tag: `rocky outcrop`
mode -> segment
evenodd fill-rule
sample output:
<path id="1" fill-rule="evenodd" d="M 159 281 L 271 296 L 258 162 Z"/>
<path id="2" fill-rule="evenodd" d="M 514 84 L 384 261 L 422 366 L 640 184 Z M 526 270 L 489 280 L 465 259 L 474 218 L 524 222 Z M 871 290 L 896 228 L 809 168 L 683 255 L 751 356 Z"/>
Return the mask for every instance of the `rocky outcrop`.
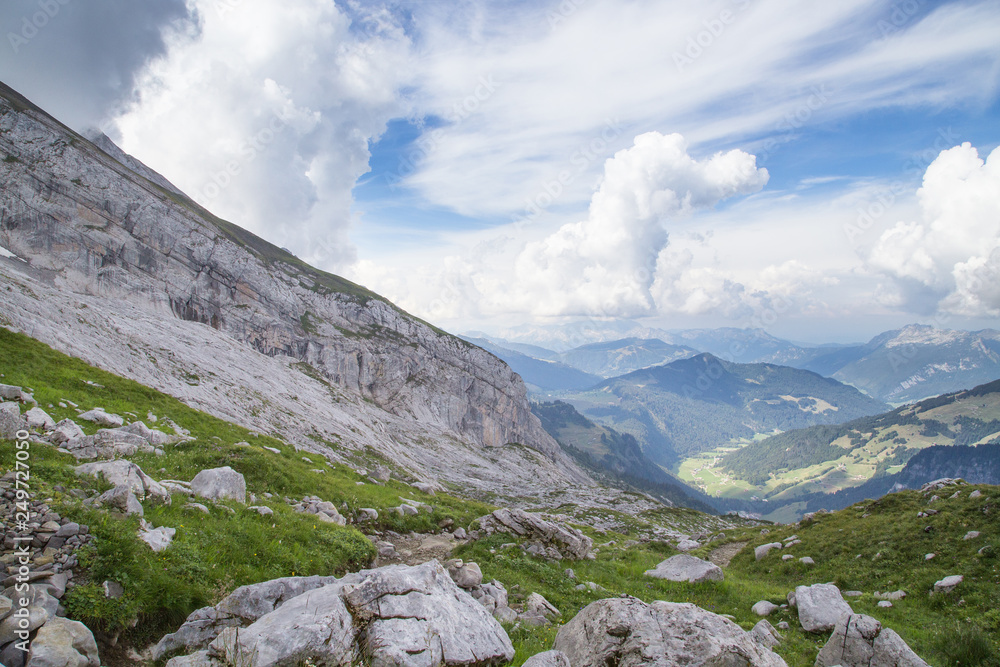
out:
<path id="1" fill-rule="evenodd" d="M 246 504 L 246 483 L 242 474 L 237 472 L 228 466 L 200 471 L 191 481 L 191 489 L 195 496 L 211 500 L 233 500 L 240 503 Z"/>
<path id="2" fill-rule="evenodd" d="M 530 513 L 517 509 L 499 509 L 477 520 L 481 531 L 488 535 L 498 532 L 505 533 L 537 542 L 542 554 L 552 559 L 583 559 L 589 556 L 594 541 L 577 529 L 548 520 L 537 514 Z"/>
<path id="3" fill-rule="evenodd" d="M 732 621 L 688 603 L 655 602 L 649 605 L 635 598 L 610 598 L 591 603 L 558 631 L 553 649 L 564 653 L 574 667 L 605 667 L 610 664 L 625 667 L 686 665 L 690 667 L 725 665 L 744 665 L 748 667 L 785 667 L 786 663 L 767 646 L 758 641 Z"/>
<path id="4" fill-rule="evenodd" d="M 289 579 L 278 586 L 273 581 L 239 590 L 216 607 L 196 612 L 178 632 L 163 638 L 154 651 L 154 659 L 160 659 L 176 648 L 200 649 L 213 632 L 206 653 L 195 653 L 187 660 L 172 659 L 171 664 L 206 664 L 211 660 L 256 667 L 302 664 L 348 665 L 362 661 L 372 664 L 407 666 L 434 665 L 463 665 L 479 667 L 502 664 L 512 659 L 515 651 L 502 627 L 481 604 L 457 586 L 437 560 L 418 566 L 389 566 L 348 575 L 340 580 L 322 582 L 297 595 L 284 599 L 280 605 L 271 603 L 269 592 L 283 590 Z M 260 606 L 251 602 L 263 593 Z M 229 600 L 241 592 L 240 602 Z"/>
<path id="5" fill-rule="evenodd" d="M 376 294 L 339 277 L 314 269 L 289 253 L 212 214 L 150 174 L 140 173 L 55 121 L 12 90 L 0 87 L 0 244 L 21 260 L 0 258 L 0 280 L 26 286 L 26 290 L 1 291 L 0 303 L 10 324 L 87 361 L 165 391 L 214 414 L 267 431 L 276 429 L 290 438 L 310 434 L 360 450 L 370 445 L 411 469 L 415 477 L 457 479 L 469 485 L 496 486 L 497 470 L 480 474 L 459 463 L 474 455 L 485 470 L 483 449 L 516 443 L 530 447 L 545 459 L 512 451 L 509 484 L 591 483 L 531 415 L 523 381 L 501 360 L 404 312 Z M 539 467 L 541 474 L 513 478 L 513 469 Z M 435 448 L 417 447 L 416 442 L 435 442 Z M 251 361 L 251 349 L 263 358 Z"/>
<path id="6" fill-rule="evenodd" d="M 914 653 L 900 636 L 891 629 L 883 627 L 879 621 L 869 616 L 852 614 L 841 618 L 837 624 L 832 635 L 818 655 L 815 663 L 816 667 L 833 667 L 837 665 L 844 667 L 929 667 L 927 663 Z"/>

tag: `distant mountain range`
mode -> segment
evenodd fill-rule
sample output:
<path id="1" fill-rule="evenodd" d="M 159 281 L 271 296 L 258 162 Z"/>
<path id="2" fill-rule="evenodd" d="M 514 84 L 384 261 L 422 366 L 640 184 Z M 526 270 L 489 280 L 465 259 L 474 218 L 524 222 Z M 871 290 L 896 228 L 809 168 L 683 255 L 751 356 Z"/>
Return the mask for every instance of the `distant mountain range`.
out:
<path id="1" fill-rule="evenodd" d="M 857 387 L 874 398 L 898 405 L 968 388 L 1000 378 L 1000 331 L 990 329 L 974 332 L 945 330 L 923 325 L 913 325 L 880 334 L 865 344 L 807 347 L 777 338 L 760 329 L 723 328 L 672 331 L 643 327 L 628 321 L 508 329 L 503 333 L 516 337 L 511 340 L 480 334 L 475 339 L 489 342 L 495 354 L 512 364 L 513 353 L 562 364 L 595 376 L 608 378 L 667 363 L 703 352 L 738 363 L 769 363 L 809 370 Z M 527 368 L 532 377 L 524 376 L 527 383 L 548 391 L 568 388 L 562 375 L 548 376 L 559 367 Z M 573 348 L 564 346 L 583 340 Z"/>
<path id="2" fill-rule="evenodd" d="M 651 459 L 662 465 L 672 466 L 681 458 L 762 434 L 820 424 L 835 424 L 886 410 L 885 404 L 839 382 L 808 371 L 770 364 L 739 364 L 723 361 L 710 354 L 700 354 L 693 357 L 638 371 L 605 381 L 586 391 L 563 395 L 563 399 L 572 404 L 587 417 L 635 437 Z"/>

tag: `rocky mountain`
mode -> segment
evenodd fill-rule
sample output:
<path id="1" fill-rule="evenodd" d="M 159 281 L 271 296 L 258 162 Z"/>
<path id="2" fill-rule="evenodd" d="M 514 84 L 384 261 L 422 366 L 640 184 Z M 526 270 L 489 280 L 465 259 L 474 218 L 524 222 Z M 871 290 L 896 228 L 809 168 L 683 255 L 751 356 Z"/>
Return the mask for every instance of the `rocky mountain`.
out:
<path id="1" fill-rule="evenodd" d="M 694 357 L 638 371 L 608 380 L 589 391 L 563 397 L 586 416 L 637 438 L 648 456 L 658 463 L 669 466 L 683 457 L 767 433 L 817 424 L 834 424 L 884 410 L 885 405 L 840 382 L 803 370 L 769 364 L 738 364 L 724 361 L 709 354 L 701 354 Z"/>
<path id="2" fill-rule="evenodd" d="M 510 366 L 527 384 L 529 389 L 537 392 L 586 389 L 600 382 L 602 378 L 557 361 L 531 356 L 495 343 L 489 339 L 463 336 L 463 339 L 491 352 Z"/>
<path id="3" fill-rule="evenodd" d="M 973 332 L 939 329 L 923 325 L 912 325 L 880 334 L 864 345 L 845 348 L 821 355 L 805 363 L 803 367 L 852 385 L 879 399 L 896 404 L 906 403 L 975 386 L 1000 377 L 1000 331 L 989 329 Z"/>
<path id="4" fill-rule="evenodd" d="M 475 489 L 523 497 L 534 485 L 548 489 L 587 486 L 589 480 L 545 431 L 530 410 L 523 381 L 498 357 L 409 315 L 367 289 L 311 267 L 289 253 L 212 214 L 102 141 L 110 153 L 60 124 L 10 88 L 0 87 L 0 244 L 10 256 L 0 257 L 0 322 L 101 367 L 161 389 L 211 413 L 288 439 L 304 449 L 342 458 L 365 451 L 390 459 L 416 477 L 438 478 Z"/>

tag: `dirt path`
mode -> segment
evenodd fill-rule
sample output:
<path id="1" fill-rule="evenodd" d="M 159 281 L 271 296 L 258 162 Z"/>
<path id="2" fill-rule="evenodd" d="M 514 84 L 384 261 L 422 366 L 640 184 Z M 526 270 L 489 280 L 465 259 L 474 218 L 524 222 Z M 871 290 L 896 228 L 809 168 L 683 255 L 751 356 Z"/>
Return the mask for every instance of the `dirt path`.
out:
<path id="1" fill-rule="evenodd" d="M 433 559 L 437 559 L 443 563 L 451 557 L 451 551 L 460 543 L 449 533 L 436 534 L 423 534 L 412 538 L 405 536 L 389 536 L 381 538 L 393 544 L 396 549 L 396 555 L 389 558 L 378 557 L 377 566 L 399 563 L 404 563 L 408 565 L 418 565 Z"/>
<path id="2" fill-rule="evenodd" d="M 742 548 L 746 546 L 749 542 L 733 542 L 722 546 L 712 551 L 709 555 L 709 560 L 720 567 L 727 567 L 732 559 Z"/>

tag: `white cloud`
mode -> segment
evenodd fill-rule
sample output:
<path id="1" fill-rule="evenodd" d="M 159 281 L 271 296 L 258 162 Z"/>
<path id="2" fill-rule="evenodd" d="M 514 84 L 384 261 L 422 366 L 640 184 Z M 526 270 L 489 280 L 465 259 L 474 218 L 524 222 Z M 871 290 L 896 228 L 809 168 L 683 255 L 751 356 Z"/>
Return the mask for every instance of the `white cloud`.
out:
<path id="1" fill-rule="evenodd" d="M 388 119 L 406 112 L 397 91 L 409 74 L 409 40 L 385 12 L 351 18 L 331 0 L 291 0 L 279 4 L 263 0 L 191 0 L 200 17 L 200 30 L 190 33 L 176 32 L 169 37 L 167 55 L 151 64 L 140 79 L 136 103 L 115 121 L 125 149 L 159 170 L 211 211 L 296 252 L 303 258 L 329 268 L 343 267 L 355 258 L 347 233 L 351 223 L 352 187 L 369 168 L 368 141 L 383 132 Z"/>
<path id="2" fill-rule="evenodd" d="M 965 143 L 942 152 L 927 168 L 922 185 L 917 194 L 923 217 L 923 222 L 902 221 L 884 232 L 869 256 L 869 267 L 894 279 L 895 284 L 884 287 L 886 303 L 913 308 L 940 300 L 939 308 L 967 316 L 1000 315 L 1000 229 L 1000 149 L 995 149 L 984 162 L 974 147 Z"/>

